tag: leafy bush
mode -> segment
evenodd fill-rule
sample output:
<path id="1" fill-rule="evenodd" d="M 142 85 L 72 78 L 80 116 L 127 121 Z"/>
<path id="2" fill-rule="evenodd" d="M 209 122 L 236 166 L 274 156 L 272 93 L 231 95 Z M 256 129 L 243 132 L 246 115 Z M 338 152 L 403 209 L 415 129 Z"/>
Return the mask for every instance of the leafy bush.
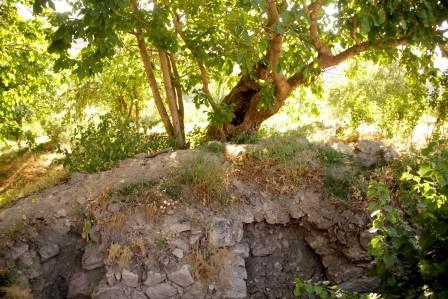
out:
<path id="1" fill-rule="evenodd" d="M 149 135 L 139 131 L 135 123 L 127 119 L 123 119 L 107 114 L 101 117 L 97 125 L 93 119 L 89 120 L 86 127 L 78 126 L 75 130 L 74 136 L 71 139 L 71 152 L 65 150 L 64 167 L 66 167 L 71 171 L 91 172 L 108 169 L 114 166 L 120 160 L 133 156 L 138 153 L 154 151 L 171 146 L 167 136 L 160 134 L 153 134 Z"/>
<path id="2" fill-rule="evenodd" d="M 432 143 L 428 148 L 422 151 L 422 155 L 416 165 L 411 167 L 402 175 L 400 188 L 391 193 L 385 185 L 376 181 L 371 182 L 368 193 L 369 197 L 377 199 L 369 206 L 375 216 L 373 223 L 373 230 L 375 234 L 370 243 L 369 253 L 375 258 L 374 272 L 381 278 L 385 294 L 399 298 L 416 298 L 426 296 L 433 298 L 448 298 L 448 292 L 448 228 L 448 151 L 444 143 Z"/>
<path id="3" fill-rule="evenodd" d="M 299 278 L 297 278 L 294 283 L 294 296 L 299 297 L 305 296 L 307 298 L 337 299 L 357 299 L 380 298 L 375 294 L 360 294 L 342 290 L 330 285 L 326 282 L 319 282 L 305 281 Z"/>

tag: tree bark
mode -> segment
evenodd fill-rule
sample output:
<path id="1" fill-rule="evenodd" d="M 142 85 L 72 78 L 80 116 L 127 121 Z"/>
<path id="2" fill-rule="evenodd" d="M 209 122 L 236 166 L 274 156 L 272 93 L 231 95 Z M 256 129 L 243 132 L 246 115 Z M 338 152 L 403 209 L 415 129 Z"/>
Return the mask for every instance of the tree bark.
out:
<path id="1" fill-rule="evenodd" d="M 150 58 L 148 53 L 146 44 L 143 37 L 142 29 L 138 25 L 135 34 L 137 40 L 141 58 L 143 63 L 148 82 L 149 82 L 156 106 L 162 121 L 165 129 L 167 133 L 171 138 L 175 138 L 175 133 L 174 129 L 164 105 L 158 87 L 155 77 Z M 134 14 L 138 14 L 138 8 L 136 0 L 130 0 L 132 9 Z"/>
<path id="2" fill-rule="evenodd" d="M 159 49 L 159 55 L 161 67 L 167 100 L 170 111 L 175 134 L 176 146 L 182 148 L 184 148 L 186 144 L 183 131 L 182 132 L 182 127 L 179 116 L 179 111 L 176 97 L 175 92 L 170 73 L 170 69 L 169 64 L 168 57 L 165 51 Z"/>

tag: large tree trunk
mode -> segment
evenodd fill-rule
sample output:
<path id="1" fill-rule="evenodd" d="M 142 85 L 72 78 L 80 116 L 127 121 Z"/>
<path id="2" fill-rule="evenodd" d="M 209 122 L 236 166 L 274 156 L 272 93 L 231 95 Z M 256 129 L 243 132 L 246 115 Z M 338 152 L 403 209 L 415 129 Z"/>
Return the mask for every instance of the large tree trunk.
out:
<path id="1" fill-rule="evenodd" d="M 231 107 L 235 117 L 230 121 L 219 125 L 215 124 L 211 124 L 208 128 L 208 135 L 212 138 L 223 140 L 228 140 L 236 136 L 243 134 L 249 134 L 256 133 L 259 129 L 263 121 L 264 121 L 276 113 L 277 113 L 289 94 L 282 94 L 276 93 L 275 99 L 272 99 L 272 105 L 271 109 L 259 109 L 260 97 L 260 91 L 261 87 L 254 81 L 247 77 L 242 77 L 238 83 L 224 99 L 223 102 L 226 105 Z"/>

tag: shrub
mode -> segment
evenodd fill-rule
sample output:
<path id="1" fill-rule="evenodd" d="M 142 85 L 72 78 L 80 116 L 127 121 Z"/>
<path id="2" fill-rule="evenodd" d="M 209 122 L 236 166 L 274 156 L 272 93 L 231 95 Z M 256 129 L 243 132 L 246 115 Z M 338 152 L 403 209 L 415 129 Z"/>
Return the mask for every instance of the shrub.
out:
<path id="1" fill-rule="evenodd" d="M 359 299 L 380 298 L 375 294 L 360 294 L 339 289 L 335 286 L 331 286 L 326 282 L 319 282 L 305 281 L 299 278 L 297 278 L 294 283 L 294 296 L 299 297 L 305 296 L 307 298 L 337 299 Z"/>
<path id="2" fill-rule="evenodd" d="M 97 124 L 90 118 L 86 127 L 80 126 L 76 128 L 74 136 L 71 139 L 71 152 L 64 150 L 65 156 L 63 163 L 70 171 L 93 172 L 108 169 L 116 165 L 118 161 L 135 155 L 136 153 L 155 151 L 164 148 L 169 147 L 171 143 L 165 135 L 157 134 L 148 135 L 139 131 L 135 123 L 127 119 L 118 118 L 108 114 L 101 116 L 99 123 Z"/>
<path id="3" fill-rule="evenodd" d="M 422 155 L 415 166 L 409 168 L 402 176 L 400 189 L 391 194 L 385 185 L 376 181 L 371 182 L 368 193 L 369 197 L 377 199 L 369 206 L 374 215 L 373 228 L 375 234 L 370 243 L 369 251 L 375 260 L 374 272 L 381 278 L 385 294 L 399 298 L 415 298 L 429 295 L 433 298 L 447 298 L 448 294 L 447 282 L 448 278 L 448 217 L 448 151 L 444 143 L 433 143 L 426 149 L 422 151 Z"/>

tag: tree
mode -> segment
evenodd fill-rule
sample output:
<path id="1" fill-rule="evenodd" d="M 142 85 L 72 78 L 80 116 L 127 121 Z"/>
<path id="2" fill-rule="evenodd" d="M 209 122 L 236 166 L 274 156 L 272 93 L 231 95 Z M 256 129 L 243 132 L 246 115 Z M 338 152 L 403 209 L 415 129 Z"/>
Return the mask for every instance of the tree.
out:
<path id="1" fill-rule="evenodd" d="M 74 67 L 79 75 L 84 75 L 101 71 L 101 60 L 115 53 L 125 35 L 130 34 L 135 37 L 153 97 L 167 133 L 176 139 L 180 147 L 184 146 L 182 94 L 187 92 L 194 93 L 197 102 L 210 106 L 213 111 L 209 132 L 212 136 L 227 139 L 242 133 L 256 132 L 262 122 L 277 112 L 294 90 L 299 86 L 313 83 L 322 71 L 335 66 L 351 58 L 364 53 L 370 58 L 391 60 L 398 59 L 416 74 L 424 78 L 434 75 L 431 65 L 431 59 L 437 46 L 445 53 L 446 37 L 442 25 L 448 15 L 447 2 L 440 0 L 392 0 L 388 1 L 326 0 L 301 1 L 285 0 L 190 0 L 167 0 L 159 1 L 115 0 L 107 1 L 77 0 L 74 4 L 75 18 L 60 14 L 54 18 L 57 29 L 53 35 L 50 51 L 62 53 L 58 65 L 66 67 Z M 228 95 L 220 102 L 212 96 L 208 86 L 211 80 L 217 81 L 230 76 L 236 81 Z M 73 40 L 81 38 L 89 44 L 78 60 L 72 59 L 66 54 Z M 46 0 L 37 0 L 41 4 L 50 3 Z M 233 71 L 239 68 L 240 72 L 236 75 Z"/>
<path id="2" fill-rule="evenodd" d="M 30 121 L 34 118 L 39 117 L 39 113 L 35 113 L 38 109 L 42 111 L 50 102 L 55 92 L 55 83 L 58 79 L 52 71 L 51 62 L 55 60 L 46 52 L 45 30 L 43 20 L 36 18 L 25 20 L 17 12 L 17 1 L 5 0 L 0 2 L 0 141 L 21 139 L 28 136 L 28 141 L 32 141 L 31 132 L 24 132 L 24 125 L 26 121 Z M 39 103 L 44 99 L 46 103 Z"/>

